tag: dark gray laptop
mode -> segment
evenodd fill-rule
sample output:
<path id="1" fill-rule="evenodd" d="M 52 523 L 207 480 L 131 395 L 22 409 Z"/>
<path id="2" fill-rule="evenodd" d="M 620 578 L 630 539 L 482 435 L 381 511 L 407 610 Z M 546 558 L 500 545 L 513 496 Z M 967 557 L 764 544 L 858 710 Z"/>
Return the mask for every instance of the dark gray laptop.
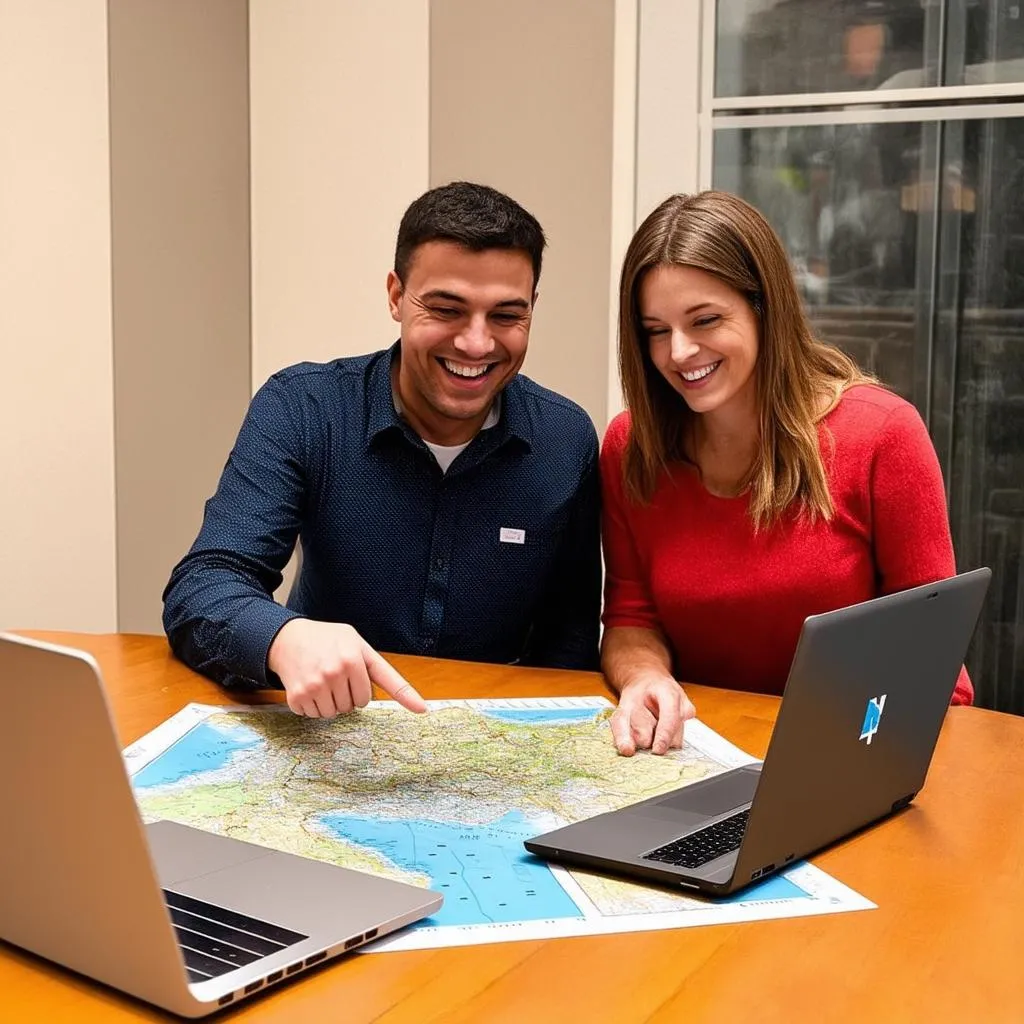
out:
<path id="1" fill-rule="evenodd" d="M 541 835 L 524 843 L 528 850 L 545 858 L 721 896 L 734 892 L 847 835 L 908 805 L 923 785 L 940 729 L 989 585 L 991 570 L 982 568 L 948 579 L 805 619 L 768 751 L 763 764 L 735 769 L 678 790 Z"/>
<path id="2" fill-rule="evenodd" d="M 437 911 L 443 902 L 439 893 L 163 821 L 142 825 L 94 660 L 82 652 L 0 633 L 0 897 L 0 938 L 128 993 L 185 1016 L 198 1017 L 239 1000 Z"/>

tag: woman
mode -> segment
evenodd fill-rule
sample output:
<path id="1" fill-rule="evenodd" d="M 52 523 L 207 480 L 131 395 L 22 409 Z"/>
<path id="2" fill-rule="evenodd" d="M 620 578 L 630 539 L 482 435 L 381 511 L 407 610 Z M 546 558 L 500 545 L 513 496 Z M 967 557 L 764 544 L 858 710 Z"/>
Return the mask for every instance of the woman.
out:
<path id="1" fill-rule="evenodd" d="M 608 428 L 601 454 L 606 582 L 602 668 L 621 699 L 611 727 L 620 754 L 650 747 L 656 754 L 681 744 L 683 722 L 696 712 L 678 681 L 781 694 L 804 617 L 955 574 L 941 471 L 925 426 L 913 406 L 878 385 L 841 352 L 813 338 L 782 244 L 762 214 L 728 193 L 706 192 L 666 199 L 640 226 L 625 256 L 620 285 L 620 369 L 627 408 Z M 965 671 L 960 674 L 953 702 L 970 703 L 973 693 Z"/>

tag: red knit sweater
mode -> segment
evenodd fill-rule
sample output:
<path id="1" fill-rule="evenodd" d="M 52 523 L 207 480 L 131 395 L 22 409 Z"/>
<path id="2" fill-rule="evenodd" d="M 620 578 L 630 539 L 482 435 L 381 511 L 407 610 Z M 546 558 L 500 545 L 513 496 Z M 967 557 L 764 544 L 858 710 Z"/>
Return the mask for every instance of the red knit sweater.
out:
<path id="1" fill-rule="evenodd" d="M 812 524 L 789 513 L 779 524 L 755 535 L 748 513 L 748 497 L 720 498 L 707 492 L 693 467 L 679 463 L 660 483 L 650 505 L 640 506 L 625 500 L 620 466 L 630 427 L 629 413 L 618 415 L 609 427 L 602 446 L 603 532 L 606 567 L 604 625 L 660 628 L 669 642 L 680 681 L 779 694 L 783 689 L 804 617 L 947 577 L 956 572 L 941 473 L 926 427 L 912 405 L 877 386 L 861 385 L 847 391 L 819 429 L 834 512 L 833 519 Z M 952 703 L 971 703 L 974 689 L 962 668 Z"/>

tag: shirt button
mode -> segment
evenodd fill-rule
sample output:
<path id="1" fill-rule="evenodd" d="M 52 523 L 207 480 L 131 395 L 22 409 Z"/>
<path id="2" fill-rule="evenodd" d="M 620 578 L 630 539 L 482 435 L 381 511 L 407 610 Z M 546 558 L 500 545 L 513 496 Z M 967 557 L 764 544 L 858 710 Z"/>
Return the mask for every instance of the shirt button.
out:
<path id="1" fill-rule="evenodd" d="M 437 557 L 434 563 L 436 570 L 443 570 L 446 566 L 446 560 L 442 557 Z"/>
<path id="2" fill-rule="evenodd" d="M 435 638 L 431 637 L 426 637 L 423 642 L 425 648 L 432 648 L 435 643 Z"/>

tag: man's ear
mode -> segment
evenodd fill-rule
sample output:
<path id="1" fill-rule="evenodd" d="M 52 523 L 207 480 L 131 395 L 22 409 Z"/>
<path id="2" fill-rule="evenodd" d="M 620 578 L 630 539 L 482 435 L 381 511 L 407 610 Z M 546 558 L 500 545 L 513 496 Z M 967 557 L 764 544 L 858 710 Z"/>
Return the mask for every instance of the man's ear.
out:
<path id="1" fill-rule="evenodd" d="M 390 313 L 394 321 L 401 322 L 402 317 L 401 310 L 401 304 L 404 292 L 404 288 L 402 283 L 395 271 L 391 270 L 388 274 L 386 283 Z"/>

